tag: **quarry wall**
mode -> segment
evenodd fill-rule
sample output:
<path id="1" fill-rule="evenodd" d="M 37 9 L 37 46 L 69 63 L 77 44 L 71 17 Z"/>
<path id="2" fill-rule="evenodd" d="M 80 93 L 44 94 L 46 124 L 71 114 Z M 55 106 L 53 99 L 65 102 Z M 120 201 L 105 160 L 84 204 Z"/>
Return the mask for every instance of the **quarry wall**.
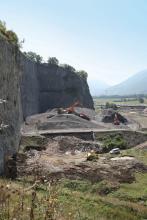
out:
<path id="1" fill-rule="evenodd" d="M 13 47 L 2 39 L 0 39 L 0 97 L 3 101 L 0 100 L 0 124 L 4 125 L 0 127 L 0 174 L 3 173 L 4 169 L 5 169 L 4 165 L 4 161 L 7 160 L 9 155 L 11 155 L 17 151 L 19 145 L 20 135 L 20 127 L 22 119 L 22 113 L 20 95 L 20 86 L 19 81 L 21 73 L 20 59 L 20 55 L 18 49 L 15 47 Z"/>
<path id="2" fill-rule="evenodd" d="M 0 174 L 4 172 L 5 166 L 4 168 L 5 161 L 9 155 L 14 154 L 17 150 L 19 146 L 20 136 L 20 129 L 22 121 L 28 116 L 37 113 L 45 112 L 50 108 L 62 107 L 66 107 L 72 104 L 76 101 L 79 100 L 84 107 L 92 108 L 94 107 L 92 98 L 90 94 L 88 85 L 86 80 L 82 79 L 76 74 L 70 71 L 58 66 L 49 66 L 46 64 L 37 64 L 29 60 L 20 52 L 16 46 L 10 44 L 0 37 L 0 99 L 6 100 L 0 104 L 0 125 L 4 124 L 3 128 L 0 127 Z"/>
<path id="3" fill-rule="evenodd" d="M 38 65 L 37 69 L 37 73 L 39 84 L 39 102 L 40 112 L 44 112 L 48 109 L 50 108 L 63 107 L 68 107 L 76 101 L 79 100 L 81 104 L 85 107 L 89 108 L 93 108 L 93 101 L 89 91 L 89 88 L 86 80 L 83 79 L 76 74 L 59 66 Z"/>
<path id="4" fill-rule="evenodd" d="M 23 117 L 26 118 L 26 117 L 36 113 L 41 113 L 46 111 L 49 109 L 59 107 L 67 107 L 74 103 L 75 101 L 79 100 L 82 106 L 89 108 L 94 108 L 93 100 L 90 94 L 89 88 L 87 82 L 87 80 L 83 79 L 75 73 L 65 69 L 62 67 L 53 65 L 41 64 L 34 63 L 21 54 L 22 77 L 21 80 L 21 96 L 23 113 Z"/>

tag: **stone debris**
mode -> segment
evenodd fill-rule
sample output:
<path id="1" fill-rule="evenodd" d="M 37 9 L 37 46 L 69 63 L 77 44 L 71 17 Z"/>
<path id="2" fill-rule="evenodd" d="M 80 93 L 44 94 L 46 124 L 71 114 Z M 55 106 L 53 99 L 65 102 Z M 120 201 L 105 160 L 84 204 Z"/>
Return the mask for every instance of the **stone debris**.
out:
<path id="1" fill-rule="evenodd" d="M 132 183 L 135 179 L 134 172 L 138 171 L 141 172 L 147 172 L 147 166 L 141 163 L 133 157 L 126 156 L 122 157 L 115 157 L 111 158 L 106 155 L 102 155 L 98 153 L 101 151 L 101 146 L 99 142 L 91 141 L 85 141 L 79 138 L 72 136 L 56 136 L 58 137 L 47 138 L 46 143 L 45 150 L 39 151 L 35 150 L 31 150 L 24 152 L 26 158 L 17 163 L 18 167 L 18 176 L 29 175 L 33 175 L 46 176 L 46 178 L 53 179 L 57 180 L 61 178 L 82 179 L 87 179 L 94 183 L 101 180 L 107 180 L 117 182 L 127 182 Z M 95 155 L 90 160 L 86 160 L 88 155 Z"/>

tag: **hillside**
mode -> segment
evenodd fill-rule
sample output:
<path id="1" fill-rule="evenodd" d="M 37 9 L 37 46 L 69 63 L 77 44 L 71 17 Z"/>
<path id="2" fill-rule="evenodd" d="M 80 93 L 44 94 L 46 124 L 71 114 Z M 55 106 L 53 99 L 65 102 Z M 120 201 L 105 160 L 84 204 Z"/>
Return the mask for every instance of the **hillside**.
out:
<path id="1" fill-rule="evenodd" d="M 106 90 L 106 94 L 109 95 L 124 95 L 141 94 L 147 94 L 147 70 L 145 70 L 140 72 L 139 72 L 134 75 L 121 83 L 117 85 L 111 87 Z"/>

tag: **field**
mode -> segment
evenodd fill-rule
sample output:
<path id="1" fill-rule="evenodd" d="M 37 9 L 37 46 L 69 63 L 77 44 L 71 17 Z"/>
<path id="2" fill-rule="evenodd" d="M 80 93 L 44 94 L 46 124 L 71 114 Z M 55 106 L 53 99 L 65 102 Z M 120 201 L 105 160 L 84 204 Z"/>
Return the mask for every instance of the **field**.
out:
<path id="1" fill-rule="evenodd" d="M 126 101 L 123 100 L 125 99 L 117 98 L 107 98 L 95 97 L 93 98 L 95 106 L 103 104 L 101 105 L 103 105 L 107 103 L 108 102 L 113 103 L 117 105 L 118 104 L 133 105 L 139 105 L 140 103 L 139 101 L 133 98 L 126 98 Z M 147 104 L 147 98 L 144 98 L 144 103 L 142 104 Z"/>

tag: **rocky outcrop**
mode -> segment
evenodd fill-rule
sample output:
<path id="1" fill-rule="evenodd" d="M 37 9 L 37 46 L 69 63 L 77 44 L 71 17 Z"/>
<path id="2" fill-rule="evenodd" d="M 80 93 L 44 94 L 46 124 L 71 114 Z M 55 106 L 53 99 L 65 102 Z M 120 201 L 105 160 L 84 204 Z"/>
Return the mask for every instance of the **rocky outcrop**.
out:
<path id="1" fill-rule="evenodd" d="M 20 86 L 19 81 L 21 72 L 20 61 L 20 55 L 18 49 L 5 42 L 4 40 L 0 38 L 0 100 L 0 104 L 0 158 L 0 175 L 4 170 L 4 161 L 8 160 L 8 157 L 16 152 L 19 145 L 20 135 L 20 128 L 22 117 L 21 105 L 20 98 Z"/>

